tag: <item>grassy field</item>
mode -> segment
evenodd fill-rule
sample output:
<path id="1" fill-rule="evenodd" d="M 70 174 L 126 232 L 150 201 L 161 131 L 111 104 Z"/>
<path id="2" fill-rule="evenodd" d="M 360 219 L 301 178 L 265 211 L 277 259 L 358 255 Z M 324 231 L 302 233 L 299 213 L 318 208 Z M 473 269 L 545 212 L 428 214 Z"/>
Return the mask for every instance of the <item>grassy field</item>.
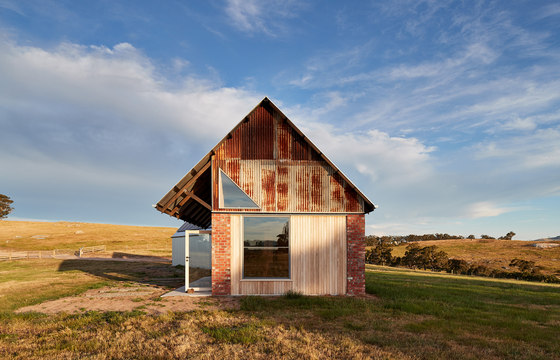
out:
<path id="1" fill-rule="evenodd" d="M 439 249 L 444 251 L 452 258 L 462 259 L 471 262 L 478 262 L 486 265 L 492 269 L 500 269 L 507 268 L 511 260 L 515 258 L 519 258 L 530 261 L 535 261 L 536 265 L 541 267 L 544 274 L 551 274 L 560 276 L 560 247 L 545 249 L 541 249 L 533 247 L 534 241 L 498 240 L 474 239 L 476 240 L 462 239 L 460 240 L 449 240 L 427 241 L 417 242 L 421 246 L 427 246 L 436 245 Z M 392 256 L 403 256 L 406 250 L 406 243 L 393 248 Z"/>
<path id="2" fill-rule="evenodd" d="M 167 264 L 81 261 L 62 265 L 58 259 L 0 262 L 0 358 L 156 358 L 197 358 L 234 359 L 327 358 L 514 359 L 554 359 L 560 357 L 560 287 L 509 280 L 500 280 L 369 266 L 366 275 L 367 292 L 373 295 L 364 298 L 287 296 L 283 297 L 242 297 L 240 310 L 209 310 L 202 306 L 196 311 L 149 315 L 137 310 L 128 312 L 104 312 L 88 311 L 75 314 L 44 315 L 36 313 L 15 314 L 13 310 L 22 306 L 108 284 L 143 282 L 156 278 L 179 276 L 178 271 Z M 48 279 L 48 290 L 43 286 Z"/>
<path id="3" fill-rule="evenodd" d="M 140 251 L 146 255 L 171 256 L 171 237 L 175 232 L 177 228 L 115 225 L 71 222 L 45 222 L 11 221 L 2 220 L 0 224 L 0 249 L 37 250 L 70 249 L 77 250 L 81 247 L 87 246 L 106 245 L 109 252 L 116 251 L 126 251 L 135 252 Z"/>
<path id="4" fill-rule="evenodd" d="M 155 279 L 163 279 L 176 278 L 177 281 L 163 284 L 172 288 L 180 286 L 183 282 L 184 271 L 172 266 L 167 262 L 156 263 L 104 261 L 43 259 L 35 259 L 31 260 L 7 261 L 0 262 L 0 314 L 6 315 L 21 307 L 39 303 L 44 301 L 78 294 L 88 290 L 121 283 L 154 283 Z"/>

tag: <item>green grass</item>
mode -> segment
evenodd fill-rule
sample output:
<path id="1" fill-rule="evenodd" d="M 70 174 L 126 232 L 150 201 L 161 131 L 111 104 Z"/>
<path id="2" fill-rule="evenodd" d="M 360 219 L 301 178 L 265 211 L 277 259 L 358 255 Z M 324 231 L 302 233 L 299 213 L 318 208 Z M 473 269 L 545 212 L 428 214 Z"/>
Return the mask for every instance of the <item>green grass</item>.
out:
<path id="1" fill-rule="evenodd" d="M 557 336 L 560 332 L 560 287 L 537 285 L 532 283 L 453 276 L 425 272 L 397 271 L 379 267 L 366 273 L 367 292 L 377 295 L 381 299 L 376 310 L 399 320 L 398 330 L 410 335 L 401 344 L 401 350 L 406 347 L 411 351 L 418 346 L 412 338 L 416 335 L 429 338 L 437 346 L 436 353 L 443 355 L 455 348 L 470 349 L 464 352 L 464 358 L 472 358 L 487 353 L 497 357 L 520 358 L 552 358 L 560 356 L 560 344 L 557 340 Z M 380 333 L 375 337 L 377 344 L 393 346 L 395 339 L 387 334 Z"/>
<path id="2" fill-rule="evenodd" d="M 380 267 L 371 267 L 366 273 L 366 287 L 369 294 L 375 295 L 377 299 L 368 299 L 337 297 L 303 297 L 295 299 L 284 297 L 275 298 L 245 297 L 241 308 L 263 318 L 269 318 L 313 331 L 335 332 L 358 337 L 365 343 L 374 345 L 386 350 L 398 352 L 425 359 L 457 358 L 462 359 L 497 358 L 522 359 L 551 359 L 560 357 L 560 343 L 557 338 L 560 333 L 560 287 L 512 280 L 500 280 Z"/>
<path id="3" fill-rule="evenodd" d="M 131 262 L 72 260 L 42 259 L 34 259 L 32 260 L 10 261 L 0 261 L 0 313 L 12 312 L 18 308 L 43 302 L 49 300 L 80 294 L 90 289 L 94 289 L 117 283 L 125 286 L 128 281 L 154 283 L 149 278 L 159 278 L 172 277 L 181 272 L 167 264 Z M 179 286 L 181 282 L 180 276 L 176 284 L 170 284 Z"/>
<path id="4" fill-rule="evenodd" d="M 120 357 L 124 352 L 134 358 L 196 357 L 219 358 L 285 358 L 394 358 L 449 359 L 560 359 L 560 286 L 519 281 L 463 276 L 369 265 L 366 274 L 366 290 L 371 296 L 361 298 L 306 296 L 296 293 L 275 297 L 251 296 L 240 298 L 240 310 L 221 311 L 204 309 L 189 313 L 145 314 L 140 306 L 132 312 L 101 312 L 89 311 L 79 314 L 46 315 L 35 313 L 16 314 L 12 311 L 18 306 L 76 293 L 101 284 L 136 284 L 148 278 L 169 277 L 177 270 L 164 264 L 38 260 L 0 263 L 0 358 L 25 357 L 31 358 Z"/>

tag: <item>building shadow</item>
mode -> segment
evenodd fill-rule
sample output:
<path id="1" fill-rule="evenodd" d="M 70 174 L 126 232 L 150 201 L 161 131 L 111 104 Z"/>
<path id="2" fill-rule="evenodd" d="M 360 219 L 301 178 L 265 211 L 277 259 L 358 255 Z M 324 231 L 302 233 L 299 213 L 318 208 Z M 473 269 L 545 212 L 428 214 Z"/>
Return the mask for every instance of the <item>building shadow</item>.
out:
<path id="1" fill-rule="evenodd" d="M 114 259 L 120 259 L 140 261 L 150 262 L 163 263 L 171 263 L 171 260 L 167 258 L 159 257 L 151 255 L 144 255 L 136 254 L 121 252 L 113 252 L 112 257 Z"/>
<path id="2" fill-rule="evenodd" d="M 168 259 L 162 258 L 154 261 L 154 257 L 149 257 L 133 254 L 117 253 L 117 256 L 113 255 L 114 259 L 109 258 L 105 259 L 101 258 L 93 259 L 71 259 L 63 260 L 59 266 L 58 271 L 63 272 L 80 272 L 89 274 L 99 278 L 121 283 L 135 283 L 158 286 L 168 288 L 175 288 L 184 284 L 184 269 L 173 267 Z M 146 261 L 148 257 L 151 261 Z"/>
<path id="3" fill-rule="evenodd" d="M 123 284 L 137 283 L 147 285 L 151 285 L 172 289 L 185 285 L 184 274 L 184 267 L 180 266 L 172 266 L 169 259 L 150 256 L 122 253 L 115 253 L 112 258 L 80 259 L 69 259 L 63 260 L 59 266 L 58 271 L 63 272 L 80 272 L 89 274 L 99 278 Z M 211 275 L 211 271 L 206 269 L 194 268 L 190 268 L 190 282 Z"/>

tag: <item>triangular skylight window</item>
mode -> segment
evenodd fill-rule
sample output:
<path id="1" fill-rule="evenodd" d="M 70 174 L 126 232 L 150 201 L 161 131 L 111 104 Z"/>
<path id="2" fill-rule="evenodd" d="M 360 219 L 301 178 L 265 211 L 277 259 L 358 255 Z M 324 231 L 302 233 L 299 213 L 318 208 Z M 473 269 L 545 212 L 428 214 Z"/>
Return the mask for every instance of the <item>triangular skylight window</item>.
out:
<path id="1" fill-rule="evenodd" d="M 228 176 L 220 169 L 220 208 L 260 208 L 237 184 Z"/>

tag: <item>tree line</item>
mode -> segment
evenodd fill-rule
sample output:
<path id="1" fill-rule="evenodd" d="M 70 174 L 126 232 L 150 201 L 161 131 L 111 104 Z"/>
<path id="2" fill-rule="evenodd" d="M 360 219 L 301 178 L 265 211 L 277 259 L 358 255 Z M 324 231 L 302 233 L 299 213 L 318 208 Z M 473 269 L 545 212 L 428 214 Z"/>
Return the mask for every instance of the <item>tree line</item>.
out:
<path id="1" fill-rule="evenodd" d="M 394 245 L 398 245 L 403 243 L 407 243 L 423 241 L 443 240 L 458 239 L 476 239 L 475 235 L 472 234 L 467 236 L 459 235 L 452 235 L 445 233 L 437 233 L 433 234 L 428 234 L 418 235 L 414 234 L 404 235 L 387 235 L 383 236 L 369 235 L 365 237 L 367 247 L 368 246 L 374 246 L 380 242 L 389 243 Z M 505 235 L 498 237 L 499 240 L 512 240 L 516 234 L 512 230 Z M 496 238 L 482 233 L 479 238 L 482 239 L 496 239 Z"/>
<path id="2" fill-rule="evenodd" d="M 511 278 L 532 281 L 538 281 L 552 283 L 560 283 L 560 278 L 555 276 L 542 274 L 539 267 L 534 262 L 516 258 L 512 259 L 509 266 L 517 269 L 512 271 L 508 271 L 497 269 L 492 269 L 483 264 L 477 263 L 470 263 L 461 259 L 450 258 L 446 252 L 438 249 L 435 245 L 422 247 L 417 242 L 413 242 L 407 246 L 404 256 L 400 257 L 392 256 L 393 244 L 385 241 L 380 241 L 375 245 L 366 251 L 365 259 L 366 263 L 380 265 L 397 267 L 402 266 L 414 269 L 419 269 L 437 271 L 445 271 L 449 273 L 457 274 L 474 275 L 498 278 Z"/>

